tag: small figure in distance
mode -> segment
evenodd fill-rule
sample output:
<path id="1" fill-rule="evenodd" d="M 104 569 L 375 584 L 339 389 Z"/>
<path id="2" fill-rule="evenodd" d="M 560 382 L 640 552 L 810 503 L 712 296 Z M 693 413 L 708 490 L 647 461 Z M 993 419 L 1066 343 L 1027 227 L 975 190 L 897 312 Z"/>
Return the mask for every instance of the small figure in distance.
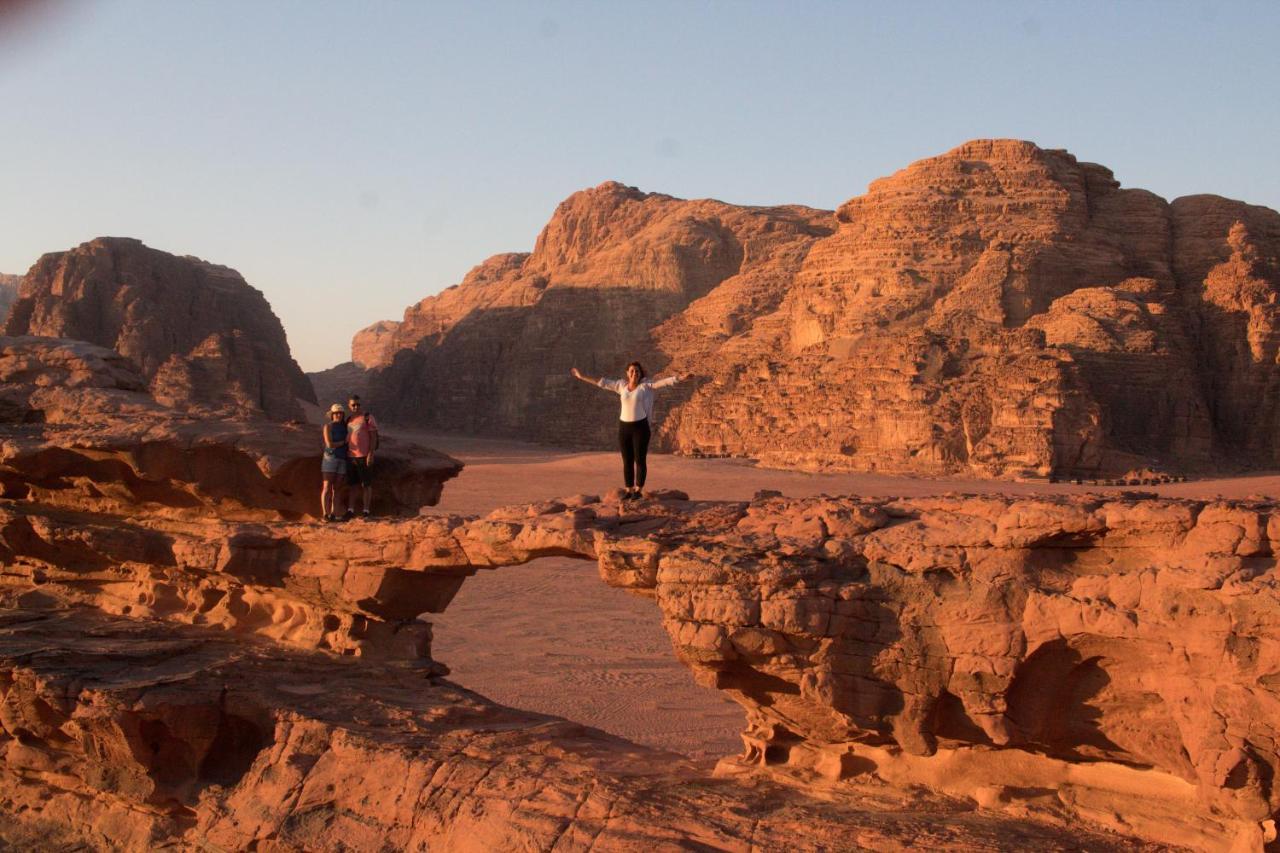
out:
<path id="1" fill-rule="evenodd" d="M 624 499 L 642 497 L 647 475 L 647 450 L 651 435 L 649 418 L 653 411 L 654 390 L 674 385 L 688 376 L 677 374 L 652 381 L 646 379 L 644 369 L 638 361 L 633 361 L 626 367 L 626 380 L 588 377 L 575 367 L 570 372 L 577 379 L 617 393 L 622 399 L 618 434 L 619 446 L 622 457 L 625 489 Z"/>
<path id="2" fill-rule="evenodd" d="M 327 419 L 322 428 L 324 447 L 321 470 L 322 474 L 321 504 L 323 521 L 336 521 L 337 487 L 347 476 L 348 427 L 345 409 L 339 403 L 334 403 L 326 415 Z"/>
<path id="3" fill-rule="evenodd" d="M 371 513 L 374 454 L 379 445 L 378 426 L 371 413 L 364 412 L 358 395 L 352 395 L 347 403 L 351 414 L 348 424 L 348 473 L 349 483 L 348 508 L 345 519 L 355 518 L 357 490 L 361 492 L 363 500 L 363 517 L 367 519 Z"/>

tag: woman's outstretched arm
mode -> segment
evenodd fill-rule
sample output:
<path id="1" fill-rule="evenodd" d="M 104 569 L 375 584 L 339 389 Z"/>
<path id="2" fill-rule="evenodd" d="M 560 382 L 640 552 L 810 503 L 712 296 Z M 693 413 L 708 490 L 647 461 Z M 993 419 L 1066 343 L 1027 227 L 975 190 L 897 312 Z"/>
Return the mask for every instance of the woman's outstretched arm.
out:
<path id="1" fill-rule="evenodd" d="M 571 370 L 571 374 L 576 378 L 582 381 L 590 384 L 599 386 L 601 379 L 588 376 L 579 371 L 575 366 Z"/>
<path id="2" fill-rule="evenodd" d="M 688 378 L 689 374 L 683 374 L 677 373 L 664 378 L 653 380 L 650 384 L 654 389 L 668 387 Z"/>

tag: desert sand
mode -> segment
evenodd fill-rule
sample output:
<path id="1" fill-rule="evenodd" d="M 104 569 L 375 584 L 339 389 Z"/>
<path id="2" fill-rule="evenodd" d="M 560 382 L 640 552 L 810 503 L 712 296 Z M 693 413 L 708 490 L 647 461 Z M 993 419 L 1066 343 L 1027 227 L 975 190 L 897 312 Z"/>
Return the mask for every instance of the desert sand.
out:
<path id="1" fill-rule="evenodd" d="M 453 670 L 449 679 L 506 706 L 569 718 L 646 745 L 673 750 L 707 765 L 740 749 L 744 712 L 719 691 L 695 685 L 688 669 L 672 655 L 670 639 L 655 615 L 653 602 L 601 584 L 594 563 L 564 558 L 545 558 L 521 567 L 481 573 L 469 579 L 445 613 L 433 614 L 435 657 Z M 466 463 L 462 474 L 447 485 L 436 513 L 486 514 L 497 507 L 580 493 L 605 494 L 621 485 L 616 452 L 586 452 L 514 442 L 453 435 L 412 433 L 413 440 L 438 449 Z M 649 487 L 679 489 L 698 499 L 749 500 L 759 490 L 777 490 L 787 496 L 840 495 L 917 497 L 950 493 L 1051 495 L 1122 492 L 1126 489 L 1068 484 L 893 476 L 859 473 L 817 474 L 761 468 L 743 460 L 690 458 L 656 453 L 649 460 Z M 1239 499 L 1280 493 L 1280 473 L 1141 487 L 1164 497 Z"/>

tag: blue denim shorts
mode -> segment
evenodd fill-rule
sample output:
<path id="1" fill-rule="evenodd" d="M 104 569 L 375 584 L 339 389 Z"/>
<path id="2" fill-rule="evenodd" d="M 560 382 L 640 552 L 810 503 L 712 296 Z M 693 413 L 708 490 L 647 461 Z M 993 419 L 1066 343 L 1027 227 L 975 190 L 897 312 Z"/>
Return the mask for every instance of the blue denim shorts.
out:
<path id="1" fill-rule="evenodd" d="M 322 474 L 331 474 L 341 476 L 345 476 L 347 472 L 347 460 L 333 456 L 325 455 L 322 460 L 322 464 L 321 468 Z"/>

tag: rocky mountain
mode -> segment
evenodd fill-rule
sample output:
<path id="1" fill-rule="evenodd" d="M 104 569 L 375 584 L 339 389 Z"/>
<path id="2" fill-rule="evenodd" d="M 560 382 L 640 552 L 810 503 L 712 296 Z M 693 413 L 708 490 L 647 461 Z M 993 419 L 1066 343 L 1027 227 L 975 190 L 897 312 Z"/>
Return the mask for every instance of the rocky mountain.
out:
<path id="1" fill-rule="evenodd" d="M 6 318 L 10 308 L 17 298 L 18 290 L 22 277 L 17 275 L 0 274 L 0 319 Z"/>
<path id="2" fill-rule="evenodd" d="M 357 334 L 352 350 L 383 417 L 438 429 L 509 435 L 575 445 L 608 443 L 615 402 L 568 378 L 569 366 L 616 375 L 634 357 L 655 368 L 694 373 L 695 380 L 664 395 L 658 418 L 658 445 L 690 454 L 749 456 L 771 465 L 936 474 L 1109 476 L 1139 467 L 1190 471 L 1280 465 L 1280 372 L 1276 371 L 1280 242 L 1280 213 L 1211 195 L 1167 202 L 1144 190 L 1122 189 L 1109 169 L 1019 140 L 978 140 L 882 179 L 831 214 L 805 208 L 743 208 L 712 201 L 683 201 L 610 183 L 573 195 L 558 208 L 530 254 L 497 255 L 474 269 L 461 284 L 411 306 L 400 323 L 383 323 Z"/>
<path id="3" fill-rule="evenodd" d="M 156 398 L 167 404 L 264 415 L 279 420 L 302 418 L 302 402 L 315 403 L 314 390 L 292 358 L 283 329 L 261 292 L 248 285 L 236 271 L 191 257 L 179 257 L 147 247 L 136 239 L 99 238 L 70 250 L 45 255 L 27 272 L 5 326 L 5 334 L 79 339 L 113 349 L 139 366 Z"/>
<path id="4" fill-rule="evenodd" d="M 832 230 L 827 213 L 800 207 L 744 208 L 713 201 L 684 201 L 610 183 L 574 195 L 561 204 L 531 253 L 498 255 L 472 270 L 461 283 L 406 310 L 403 321 L 361 331 L 353 345 L 353 358 L 375 367 L 366 384 L 374 410 L 392 419 L 443 430 L 524 436 L 538 440 L 575 444 L 600 437 L 616 414 L 617 402 L 574 381 L 568 371 L 574 365 L 591 374 L 617 374 L 632 357 L 647 361 L 651 372 L 670 360 L 655 345 L 650 329 L 714 291 L 732 294 L 739 311 L 765 311 L 779 302 L 809 243 Z M 733 315 L 716 321 L 733 324 Z"/>

